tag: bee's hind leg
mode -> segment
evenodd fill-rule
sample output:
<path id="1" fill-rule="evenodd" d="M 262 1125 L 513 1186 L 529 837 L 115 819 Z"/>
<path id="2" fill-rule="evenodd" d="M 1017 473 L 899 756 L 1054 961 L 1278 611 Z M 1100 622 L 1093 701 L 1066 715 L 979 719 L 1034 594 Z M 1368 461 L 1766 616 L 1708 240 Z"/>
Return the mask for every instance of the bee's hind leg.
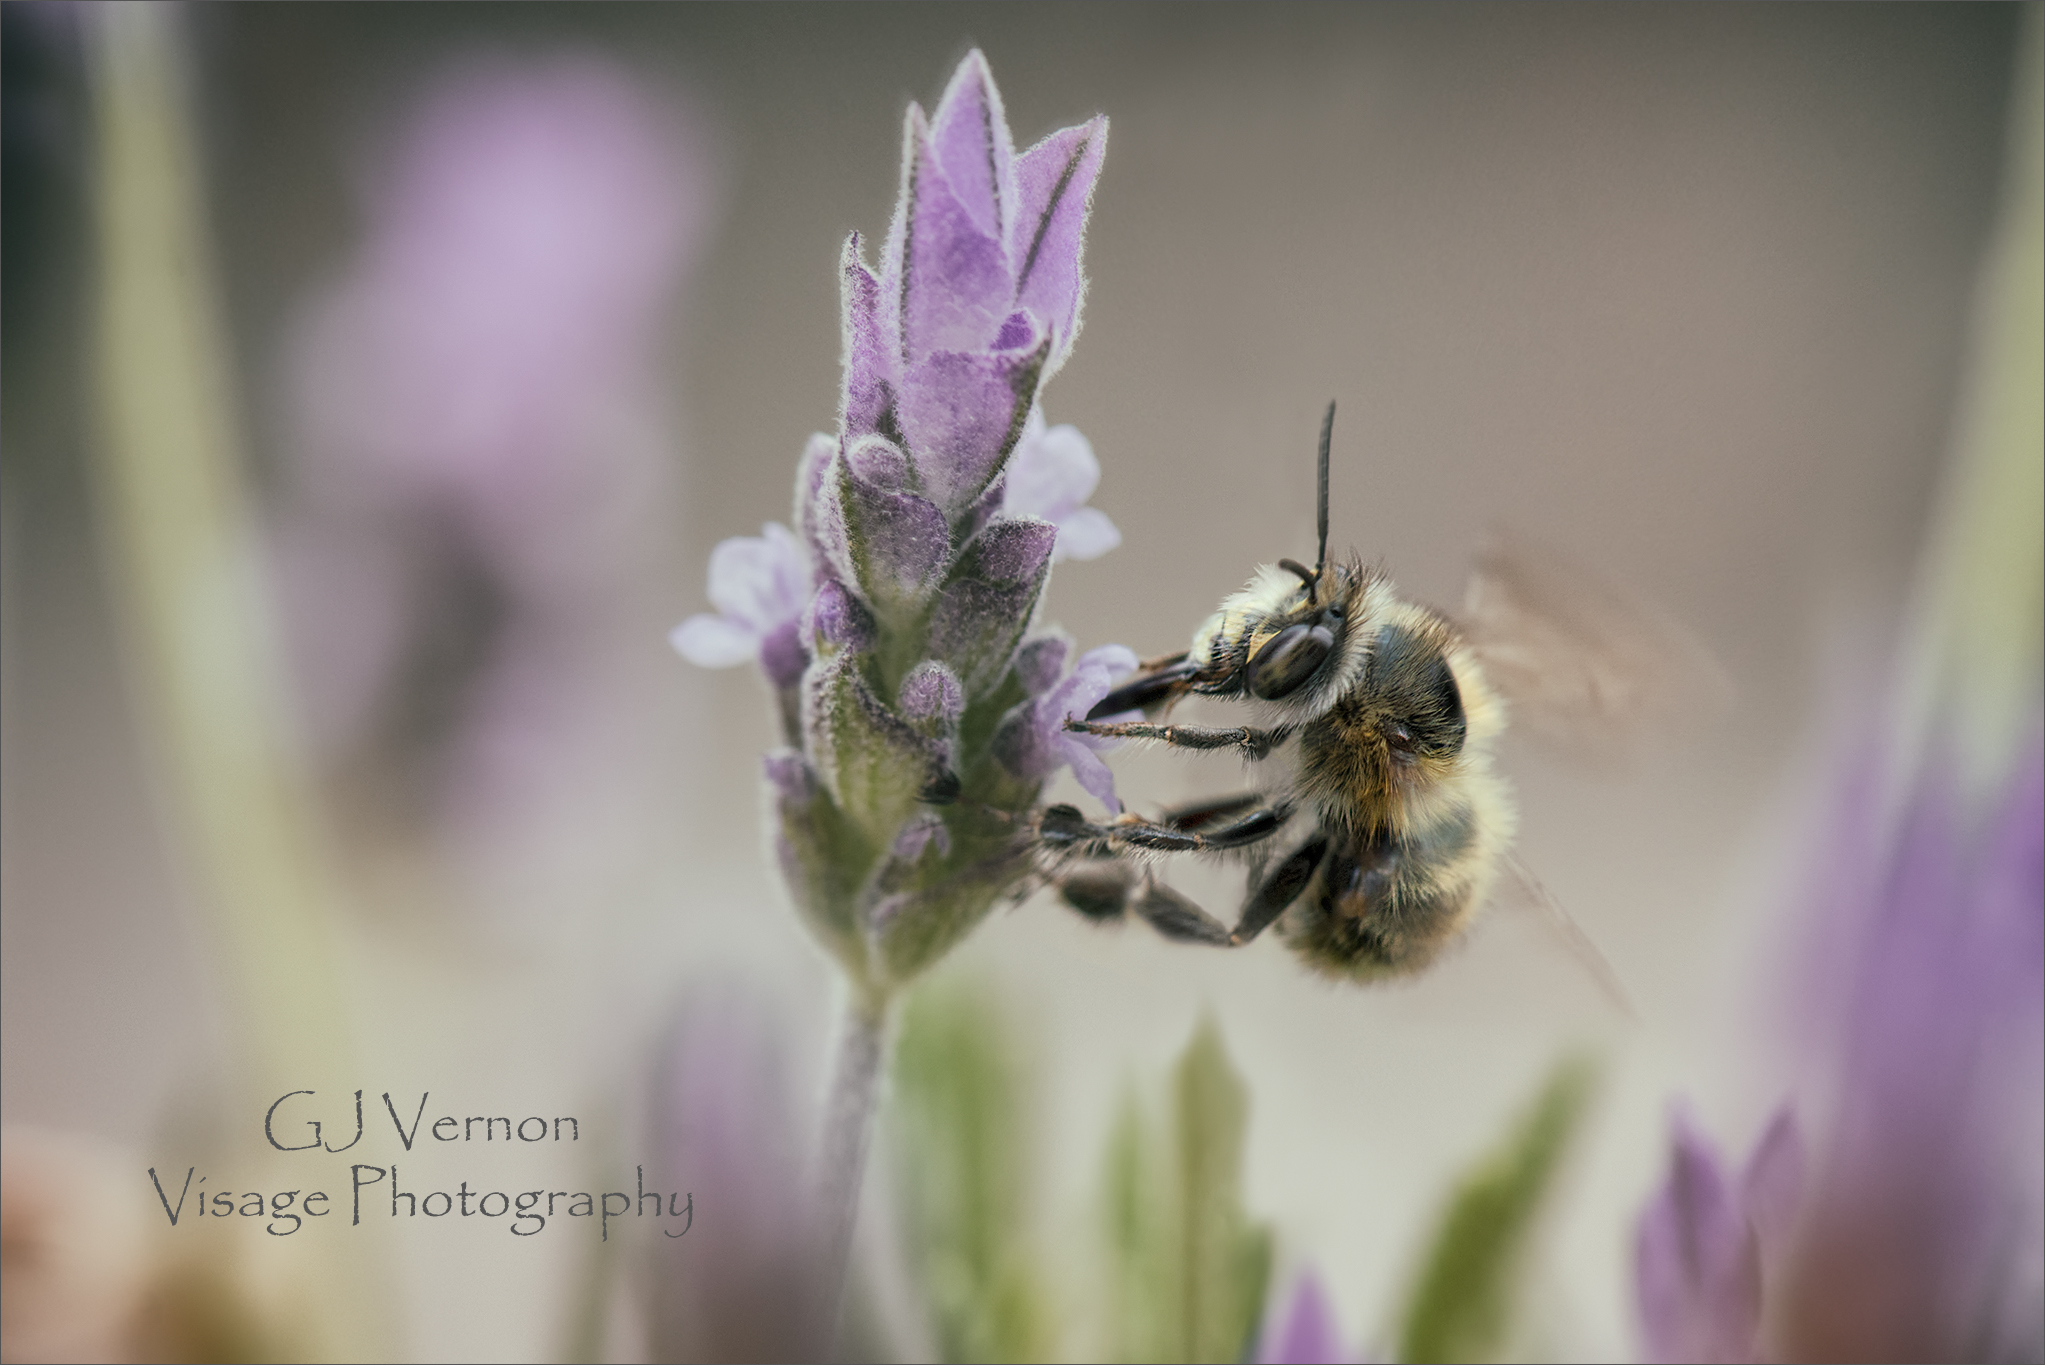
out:
<path id="1" fill-rule="evenodd" d="M 1247 900 L 1237 926 L 1228 939 L 1233 947 L 1247 944 L 1266 928 L 1295 901 L 1310 882 L 1326 855 L 1330 840 L 1324 831 L 1316 834 L 1259 882 Z"/>

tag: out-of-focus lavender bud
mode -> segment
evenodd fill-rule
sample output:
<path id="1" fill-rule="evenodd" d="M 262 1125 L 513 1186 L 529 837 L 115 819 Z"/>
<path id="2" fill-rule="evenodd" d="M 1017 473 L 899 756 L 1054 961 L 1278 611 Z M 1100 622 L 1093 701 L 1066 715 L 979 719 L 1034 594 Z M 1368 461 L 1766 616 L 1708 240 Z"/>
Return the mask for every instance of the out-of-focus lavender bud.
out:
<path id="1" fill-rule="evenodd" d="M 666 1361 L 797 1360 L 813 1349 L 799 1307 L 806 1302 L 812 1265 L 799 1138 L 807 1123 L 794 1102 L 780 1037 L 765 1002 L 728 984 L 692 991 L 672 1030 L 657 1073 L 647 1184 L 659 1179 L 693 1192 L 693 1226 L 686 1235 L 648 1238 L 641 1300 L 646 1306 L 649 1359 Z M 664 1210 L 654 1223 L 671 1235 L 687 1225 Z"/>
<path id="2" fill-rule="evenodd" d="M 1343 1365 L 1355 1358 L 1342 1343 L 1339 1328 L 1317 1274 L 1310 1269 L 1299 1276 L 1284 1315 L 1269 1333 L 1257 1358 L 1261 1365 Z"/>
<path id="3" fill-rule="evenodd" d="M 844 650 L 859 651 L 871 649 L 877 631 L 872 615 L 841 583 L 827 578 L 820 584 L 804 618 L 802 633 L 813 654 L 823 658 Z"/>
<path id="4" fill-rule="evenodd" d="M 873 846 L 887 847 L 943 761 L 933 742 L 875 696 L 861 672 L 857 655 L 841 654 L 813 669 L 806 679 L 803 714 L 806 748 L 836 803 Z"/>
<path id="5" fill-rule="evenodd" d="M 1057 533 L 1055 525 L 1032 518 L 995 519 L 967 548 L 938 599 L 930 620 L 930 651 L 953 665 L 971 696 L 985 695 L 1006 674 L 1018 642 L 1028 629 L 1048 571 Z"/>
<path id="6" fill-rule="evenodd" d="M 1648 1357 L 1657 1362 L 1752 1362 L 1762 1358 L 1761 1339 L 1764 1275 L 1778 1272 L 1782 1238 L 1796 1215 L 1802 1183 L 1802 1145 L 1788 1111 L 1777 1114 L 1739 1176 L 1728 1171 L 1715 1146 L 1699 1130 L 1681 1105 L 1672 1114 L 1672 1152 L 1668 1181 L 1642 1215 L 1636 1239 L 1636 1287 Z"/>

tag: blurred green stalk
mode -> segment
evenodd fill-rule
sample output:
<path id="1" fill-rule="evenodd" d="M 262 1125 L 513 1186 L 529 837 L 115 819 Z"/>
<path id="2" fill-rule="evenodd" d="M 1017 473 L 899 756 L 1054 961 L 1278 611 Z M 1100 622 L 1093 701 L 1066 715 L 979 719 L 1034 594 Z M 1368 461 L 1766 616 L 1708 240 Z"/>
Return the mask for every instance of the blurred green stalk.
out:
<path id="1" fill-rule="evenodd" d="M 1264 1307 L 1272 1255 L 1270 1230 L 1248 1218 L 1241 1195 L 1249 1113 L 1248 1088 L 1228 1056 L 1212 1017 L 1202 1019 L 1173 1071 L 1171 1106 L 1162 1132 L 1147 1120 L 1133 1095 L 1126 1100 L 1110 1141 L 1105 1194 L 1111 1273 L 1110 1323 L 1113 1358 L 1122 1361 L 1232 1362 L 1248 1357 Z"/>
<path id="2" fill-rule="evenodd" d="M 1926 543 L 1912 611 L 1908 674 L 1895 721 L 1901 762 L 1894 790 L 1914 790 L 1916 772 L 1935 744 L 1951 743 L 1957 770 L 1975 798 L 2001 792 L 2010 763 L 2037 723 L 2045 656 L 2045 7 L 2026 5 L 2017 44 L 2001 211 L 1981 268 L 1948 459 Z"/>
<path id="3" fill-rule="evenodd" d="M 1467 1173 L 1445 1209 L 1423 1269 L 1406 1308 L 1396 1358 L 1400 1363 L 1498 1360 L 1510 1344 L 1519 1283 L 1546 1196 L 1594 1092 L 1595 1069 L 1581 1057 L 1558 1065 L 1532 1108 L 1499 1147 Z"/>
<path id="4" fill-rule="evenodd" d="M 270 1099 L 296 1088 L 338 1097 L 357 1086 L 339 947 L 338 890 L 319 830 L 314 792 L 298 758 L 281 661 L 272 636 L 256 527 L 243 486 L 232 382 L 201 202 L 202 174 L 186 109 L 174 7 L 120 2 L 82 14 L 92 69 L 98 140 L 97 480 L 100 522 L 114 594 L 124 621 L 130 681 L 168 810 L 216 950 L 206 954 L 231 1001 L 240 1074 L 221 1119 L 231 1134 L 252 1136 Z M 291 1339 L 317 1359 L 360 1360 L 381 1357 L 385 1335 L 367 1239 L 342 1233 L 325 1240 L 313 1292 L 293 1301 Z"/>

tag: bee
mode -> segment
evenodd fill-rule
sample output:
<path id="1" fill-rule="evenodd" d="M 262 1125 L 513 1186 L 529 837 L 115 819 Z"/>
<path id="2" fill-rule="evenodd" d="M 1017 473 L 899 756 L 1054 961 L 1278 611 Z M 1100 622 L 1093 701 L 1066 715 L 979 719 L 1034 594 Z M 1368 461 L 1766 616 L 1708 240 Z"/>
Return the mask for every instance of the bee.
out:
<path id="1" fill-rule="evenodd" d="M 1501 563 L 1480 567 L 1463 621 L 1401 598 L 1386 574 L 1355 557 L 1329 562 L 1329 457 L 1335 407 L 1331 402 L 1321 428 L 1317 468 L 1318 556 L 1312 570 L 1289 558 L 1261 567 L 1200 626 L 1184 652 L 1151 661 L 1067 729 L 1185 749 L 1233 751 L 1272 776 L 1256 791 L 1186 807 L 1150 821 L 1130 815 L 1098 825 L 1067 804 L 1042 810 L 1036 832 L 1052 866 L 1049 878 L 1069 906 L 1098 921 L 1133 911 L 1170 939 L 1231 947 L 1248 944 L 1273 924 L 1308 965 L 1330 976 L 1366 981 L 1420 971 L 1456 941 L 1508 874 L 1523 882 L 1544 910 L 1560 913 L 1511 854 L 1517 816 L 1513 793 L 1493 762 L 1508 713 L 1492 674 L 1515 678 L 1543 714 L 1572 709 L 1635 720 L 1661 658 L 1709 670 L 1673 629 L 1642 629 L 1647 614 L 1612 599 L 1576 610 L 1586 594 L 1560 571 L 1508 574 Z M 1149 862 L 1167 853 L 1234 853 L 1250 861 L 1249 890 L 1233 930 L 1155 878 Z M 1189 694 L 1227 699 L 1248 707 L 1252 723 L 1228 727 L 1184 725 L 1153 719 Z M 1564 918 L 1561 930 L 1581 953 L 1589 946 Z M 1668 648 L 1636 647 L 1657 633 Z"/>

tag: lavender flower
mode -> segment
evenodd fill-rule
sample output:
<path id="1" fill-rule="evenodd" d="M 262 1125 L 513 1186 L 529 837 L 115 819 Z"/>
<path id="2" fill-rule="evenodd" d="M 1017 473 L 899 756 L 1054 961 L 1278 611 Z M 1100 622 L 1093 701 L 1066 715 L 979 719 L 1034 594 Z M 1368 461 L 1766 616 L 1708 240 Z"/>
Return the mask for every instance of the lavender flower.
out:
<path id="1" fill-rule="evenodd" d="M 790 686 L 799 679 L 808 659 L 797 630 L 811 596 L 811 571 L 808 557 L 790 530 L 777 523 L 766 523 L 759 538 L 736 537 L 720 542 L 711 555 L 708 596 L 719 612 L 690 617 L 671 633 L 671 643 L 684 658 L 703 667 L 726 667 L 756 659 L 777 688 Z"/>
<path id="2" fill-rule="evenodd" d="M 1672 1115 L 1672 1158 L 1668 1181 L 1642 1215 L 1636 1239 L 1636 1286 L 1649 1359 L 1659 1362 L 1752 1362 L 1760 1359 L 1764 1267 L 1776 1270 L 1784 1236 L 1798 1206 L 1804 1153 L 1795 1126 L 1786 1109 L 1775 1117 L 1739 1175 L 1728 1173 L 1715 1147 L 1696 1128 L 1688 1112 L 1679 1106 Z"/>
<path id="3" fill-rule="evenodd" d="M 1085 717 L 1121 678 L 1134 671 L 1138 662 L 1133 652 L 1122 646 L 1103 646 L 1081 656 L 1069 676 L 1058 678 L 1069 645 L 1061 636 L 1033 641 L 1023 649 L 1017 672 L 1034 700 L 1013 710 L 994 739 L 996 752 L 1014 773 L 1046 779 L 1062 766 L 1069 766 L 1081 785 L 1112 811 L 1120 812 L 1111 772 L 1097 754 L 1117 741 L 1065 730 L 1064 723 L 1068 717 Z"/>
<path id="4" fill-rule="evenodd" d="M 1339 1328 L 1318 1276 L 1310 1269 L 1299 1276 L 1283 1320 L 1267 1338 L 1257 1358 L 1262 1365 L 1343 1365 L 1354 1358 L 1341 1342 Z"/>
<path id="5" fill-rule="evenodd" d="M 1085 504 L 1099 483 L 1100 467 L 1089 440 L 1068 423 L 1047 428 L 1040 406 L 1032 410 L 1007 470 L 1003 512 L 1012 516 L 1035 516 L 1051 522 L 1059 529 L 1052 559 L 1092 560 L 1119 546 L 1121 532 L 1106 514 Z"/>

